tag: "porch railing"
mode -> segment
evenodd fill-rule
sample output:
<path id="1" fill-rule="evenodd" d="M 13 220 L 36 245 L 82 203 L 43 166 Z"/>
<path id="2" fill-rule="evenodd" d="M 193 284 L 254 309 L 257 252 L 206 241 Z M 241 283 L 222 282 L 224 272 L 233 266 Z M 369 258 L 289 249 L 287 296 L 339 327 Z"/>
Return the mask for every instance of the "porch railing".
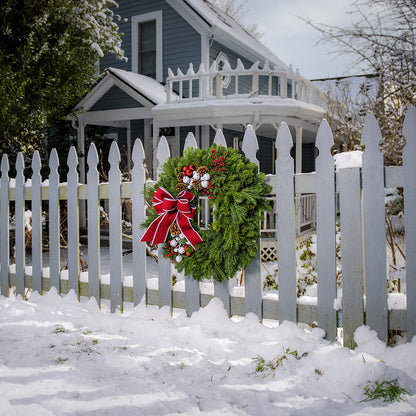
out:
<path id="1" fill-rule="evenodd" d="M 326 98 L 325 93 L 308 80 L 302 77 L 296 72 L 285 72 L 278 68 L 270 65 L 266 62 L 264 66 L 260 69 L 260 63 L 256 62 L 249 68 L 245 68 L 242 62 L 238 60 L 237 65 L 233 70 L 227 62 L 220 70 L 215 60 L 207 70 L 202 63 L 196 73 L 191 63 L 185 75 L 178 67 L 176 74 L 168 68 L 167 89 L 167 103 L 232 98 L 277 97 L 294 99 L 326 108 Z"/>

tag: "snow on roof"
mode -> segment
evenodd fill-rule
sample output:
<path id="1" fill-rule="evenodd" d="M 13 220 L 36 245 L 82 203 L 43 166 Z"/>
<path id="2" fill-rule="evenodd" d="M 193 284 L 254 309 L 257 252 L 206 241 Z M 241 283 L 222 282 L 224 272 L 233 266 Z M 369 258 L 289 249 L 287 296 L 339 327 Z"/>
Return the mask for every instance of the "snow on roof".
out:
<path id="1" fill-rule="evenodd" d="M 198 14 L 212 27 L 212 31 L 215 39 L 215 31 L 218 30 L 246 49 L 249 50 L 257 56 L 261 56 L 263 59 L 285 71 L 289 70 L 289 67 L 275 55 L 270 50 L 251 34 L 246 30 L 236 21 L 220 9 L 206 0 L 184 0 L 184 2 Z"/>
<path id="2" fill-rule="evenodd" d="M 127 84 L 146 98 L 151 101 L 156 105 L 166 103 L 166 91 L 164 86 L 157 81 L 153 79 L 146 76 L 128 71 L 123 70 L 114 68 L 109 68 L 108 71 L 111 74 L 115 76 Z"/>

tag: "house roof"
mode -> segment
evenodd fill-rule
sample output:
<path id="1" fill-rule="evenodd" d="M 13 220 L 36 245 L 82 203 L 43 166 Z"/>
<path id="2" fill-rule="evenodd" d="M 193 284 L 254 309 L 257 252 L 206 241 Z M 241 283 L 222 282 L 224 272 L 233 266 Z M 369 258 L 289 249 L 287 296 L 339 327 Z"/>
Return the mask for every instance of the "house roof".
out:
<path id="1" fill-rule="evenodd" d="M 255 58 L 267 61 L 283 70 L 288 71 L 289 67 L 264 45 L 250 33 L 246 30 L 235 20 L 207 0 L 172 0 L 168 3 L 172 5 L 176 3 L 181 2 L 186 5 L 188 10 L 201 21 L 205 25 L 209 28 L 211 40 L 218 40 L 221 44 L 225 41 L 232 41 L 233 45 L 228 45 L 235 50 L 235 45 L 239 46 L 243 51 L 250 52 Z M 182 8 L 177 10 L 181 14 Z"/>
<path id="2" fill-rule="evenodd" d="M 138 102 L 138 106 L 142 105 L 148 108 L 150 108 L 156 105 L 166 103 L 166 94 L 165 87 L 157 81 L 146 76 L 128 71 L 114 68 L 108 68 L 105 75 L 91 90 L 77 105 L 74 109 L 75 113 L 79 110 L 88 111 L 95 105 L 114 84 Z"/>
<path id="3" fill-rule="evenodd" d="M 166 103 L 166 91 L 164 86 L 157 81 L 149 77 L 129 71 L 113 68 L 109 68 L 108 72 L 116 77 L 140 94 L 155 105 L 160 104 Z"/>

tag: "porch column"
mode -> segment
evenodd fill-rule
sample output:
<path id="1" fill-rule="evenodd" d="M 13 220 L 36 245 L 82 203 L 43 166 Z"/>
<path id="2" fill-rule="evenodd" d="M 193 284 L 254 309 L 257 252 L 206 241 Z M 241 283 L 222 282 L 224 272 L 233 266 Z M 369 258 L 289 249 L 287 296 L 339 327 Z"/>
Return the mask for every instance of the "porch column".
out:
<path id="1" fill-rule="evenodd" d="M 132 138 L 131 131 L 131 120 L 128 120 L 127 123 L 126 142 L 127 140 L 127 167 L 130 172 L 131 169 L 131 158 L 132 146 L 131 142 Z"/>
<path id="2" fill-rule="evenodd" d="M 147 174 L 151 176 L 151 173 L 153 164 L 153 160 L 152 129 L 152 119 L 145 119 L 144 122 L 144 135 L 143 142 L 145 153 L 145 159 Z"/>
<path id="3" fill-rule="evenodd" d="M 209 148 L 209 126 L 204 125 L 206 126 L 201 126 L 201 145 L 200 143 L 201 149 Z"/>
<path id="4" fill-rule="evenodd" d="M 80 183 L 85 184 L 86 182 L 85 152 L 85 131 L 86 123 L 82 121 L 78 117 L 77 122 L 77 146 L 79 161 L 79 179 Z M 86 228 L 87 224 L 86 209 L 86 201 L 79 201 L 79 224 L 81 228 Z"/>
<path id="5" fill-rule="evenodd" d="M 295 172 L 297 173 L 301 173 L 302 171 L 302 142 L 303 128 L 298 126 L 297 128 L 296 126 L 296 157 Z"/>
<path id="6" fill-rule="evenodd" d="M 157 170 L 157 149 L 159 138 L 159 124 L 154 119 L 153 124 L 153 147 L 152 151 L 153 157 L 153 171 L 151 176 L 156 180 Z"/>

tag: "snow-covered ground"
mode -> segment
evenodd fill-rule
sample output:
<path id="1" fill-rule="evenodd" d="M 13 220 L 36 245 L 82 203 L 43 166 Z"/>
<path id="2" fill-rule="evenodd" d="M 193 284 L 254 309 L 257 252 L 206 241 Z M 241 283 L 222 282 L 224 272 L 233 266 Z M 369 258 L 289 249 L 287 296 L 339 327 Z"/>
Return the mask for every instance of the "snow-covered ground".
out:
<path id="1" fill-rule="evenodd" d="M 390 348 L 385 346 L 369 329 L 362 327 L 356 333 L 357 349 L 352 351 L 322 339 L 322 330 L 299 327 L 291 323 L 284 323 L 279 327 L 259 323 L 253 314 L 237 322 L 229 319 L 220 302 L 216 299 L 188 319 L 183 312 L 171 318 L 169 311 L 140 305 L 122 314 L 110 314 L 106 304 L 99 310 L 94 300 L 78 303 L 73 293 L 61 297 L 53 290 L 44 296 L 32 294 L 27 302 L 18 297 L 0 298 L 0 415 L 124 415 L 257 415 L 320 415 L 416 415 L 416 341 Z M 363 387 L 373 382 L 397 380 L 401 387 L 410 391 L 403 402 L 386 404 L 381 401 L 359 402 L 365 398 Z M 267 367 L 268 362 L 281 357 L 279 366 L 274 370 Z M 261 367 L 261 356 L 264 360 L 264 372 Z"/>

